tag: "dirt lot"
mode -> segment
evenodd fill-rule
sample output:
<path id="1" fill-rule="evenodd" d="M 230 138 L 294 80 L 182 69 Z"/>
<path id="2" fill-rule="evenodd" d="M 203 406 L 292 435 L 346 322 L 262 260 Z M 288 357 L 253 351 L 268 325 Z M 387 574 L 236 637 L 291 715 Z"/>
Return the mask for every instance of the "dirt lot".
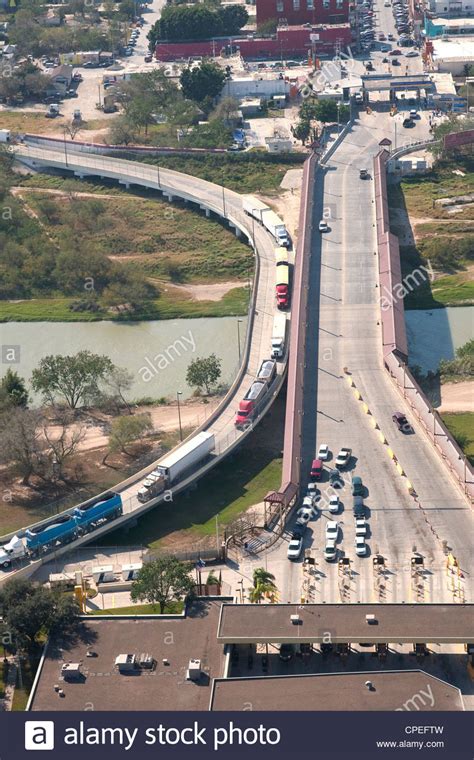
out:
<path id="1" fill-rule="evenodd" d="M 442 413 L 451 412 L 474 412 L 474 381 L 468 381 L 457 383 L 446 383 L 441 385 L 441 405 L 437 410 Z"/>

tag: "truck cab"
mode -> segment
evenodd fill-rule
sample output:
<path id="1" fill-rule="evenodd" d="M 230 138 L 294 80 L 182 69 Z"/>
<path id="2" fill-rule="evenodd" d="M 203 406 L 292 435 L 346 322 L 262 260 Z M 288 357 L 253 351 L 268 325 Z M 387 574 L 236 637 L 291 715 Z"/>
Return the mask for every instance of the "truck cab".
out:
<path id="1" fill-rule="evenodd" d="M 8 543 L 0 548 L 0 567 L 7 569 L 11 566 L 13 559 L 19 559 L 27 555 L 27 553 L 24 541 L 15 535 Z"/>
<path id="2" fill-rule="evenodd" d="M 146 477 L 137 493 L 138 500 L 143 503 L 153 498 L 163 491 L 165 484 L 163 474 L 153 471 Z"/>

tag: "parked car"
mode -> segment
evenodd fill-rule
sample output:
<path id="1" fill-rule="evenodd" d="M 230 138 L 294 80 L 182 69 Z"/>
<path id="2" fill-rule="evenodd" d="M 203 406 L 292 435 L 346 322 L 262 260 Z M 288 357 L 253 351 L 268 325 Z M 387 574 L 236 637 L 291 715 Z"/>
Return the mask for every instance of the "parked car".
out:
<path id="1" fill-rule="evenodd" d="M 307 524 L 314 516 L 314 512 L 312 508 L 313 507 L 303 506 L 297 511 L 297 517 L 296 524 L 302 526 Z"/>
<path id="2" fill-rule="evenodd" d="M 364 180 L 370 177 L 367 169 L 361 169 L 359 172 L 359 177 Z"/>
<path id="3" fill-rule="evenodd" d="M 320 481 L 322 477 L 323 467 L 323 463 L 320 459 L 316 459 L 312 462 L 310 475 L 312 479 L 316 481 Z"/>
<path id="4" fill-rule="evenodd" d="M 319 232 L 323 233 L 328 231 L 329 229 L 328 225 L 326 221 L 321 220 L 319 223 Z"/>
<path id="5" fill-rule="evenodd" d="M 312 502 L 312 506 L 314 507 L 316 503 L 320 498 L 320 494 L 319 490 L 314 482 L 308 483 L 305 498 L 310 498 Z"/>
<path id="6" fill-rule="evenodd" d="M 150 54 L 147 54 L 144 58 L 144 62 L 148 63 L 153 61 L 153 56 Z"/>
<path id="7" fill-rule="evenodd" d="M 322 461 L 327 461 L 329 458 L 330 453 L 328 444 L 324 443 L 319 446 L 319 447 L 317 455 L 318 456 L 316 457 Z"/>
<path id="8" fill-rule="evenodd" d="M 389 55 L 391 56 L 395 56 L 400 55 L 402 54 L 401 50 L 397 49 L 393 49 L 395 50 L 390 51 Z"/>
<path id="9" fill-rule="evenodd" d="M 329 477 L 330 483 L 333 488 L 341 488 L 344 486 L 344 482 L 340 473 L 338 469 L 332 469 L 329 473 Z"/>
<path id="10" fill-rule="evenodd" d="M 332 494 L 329 500 L 329 504 L 328 508 L 330 513 L 336 513 L 339 511 L 340 503 L 339 496 L 336 494 Z"/>
<path id="11" fill-rule="evenodd" d="M 412 57 L 418 57 L 419 55 L 418 51 L 412 50 L 405 53 L 405 57 L 411 58 Z"/>
<path id="12" fill-rule="evenodd" d="M 355 522 L 355 526 L 356 536 L 361 536 L 365 537 L 367 532 L 367 523 L 365 517 L 356 517 Z"/>
<path id="13" fill-rule="evenodd" d="M 331 539 L 326 541 L 326 543 L 323 555 L 326 561 L 332 561 L 336 558 L 337 552 L 336 542 Z"/>
<path id="14" fill-rule="evenodd" d="M 347 447 L 342 447 L 339 452 L 336 458 L 335 463 L 336 468 L 340 468 L 341 469 L 347 466 L 351 458 L 352 454 L 352 450 Z"/>
<path id="15" fill-rule="evenodd" d="M 395 66 L 399 66 L 401 65 L 399 60 L 395 58 L 395 59 L 392 60 L 392 65 Z"/>
<path id="16" fill-rule="evenodd" d="M 302 551 L 303 543 L 303 535 L 296 536 L 298 537 L 293 537 L 289 542 L 287 552 L 287 558 L 292 561 L 299 559 Z"/>
<path id="17" fill-rule="evenodd" d="M 410 118 L 405 118 L 402 123 L 402 126 L 405 128 L 411 128 L 415 126 L 415 122 Z"/>
<path id="18" fill-rule="evenodd" d="M 357 536 L 356 534 L 355 543 L 355 547 L 356 555 L 359 556 L 365 556 L 367 553 L 367 546 L 365 542 L 365 538 L 362 536 Z"/>
<path id="19" fill-rule="evenodd" d="M 338 535 L 338 522 L 331 520 L 326 523 L 326 532 L 325 530 L 326 541 L 331 540 L 337 541 Z"/>
<path id="20" fill-rule="evenodd" d="M 361 476 L 353 475 L 351 482 L 351 491 L 353 496 L 363 496 L 364 492 L 364 487 Z"/>
<path id="21" fill-rule="evenodd" d="M 360 517 L 365 516 L 365 508 L 362 496 L 358 495 L 353 496 L 353 513 L 355 517 Z"/>

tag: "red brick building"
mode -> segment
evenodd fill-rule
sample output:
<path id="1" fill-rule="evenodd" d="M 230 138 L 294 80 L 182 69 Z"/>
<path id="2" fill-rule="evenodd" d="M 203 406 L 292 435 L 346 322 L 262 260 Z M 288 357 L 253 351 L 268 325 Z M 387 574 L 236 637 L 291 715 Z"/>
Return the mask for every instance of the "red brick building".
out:
<path id="1" fill-rule="evenodd" d="M 280 22 L 285 22 L 290 25 L 300 25 L 308 23 L 312 25 L 323 24 L 338 24 L 347 23 L 349 16 L 349 0 L 256 0 L 257 26 L 270 20 L 276 20 Z"/>
<path id="2" fill-rule="evenodd" d="M 351 31 L 349 23 L 340 25 L 326 26 L 322 25 L 313 27 L 294 26 L 285 28 L 279 28 L 273 38 L 252 38 L 244 37 L 224 38 L 205 41 L 168 43 L 164 42 L 157 43 L 154 54 L 159 61 L 170 61 L 189 56 L 207 56 L 224 55 L 234 52 L 238 49 L 244 59 L 253 60 L 277 59 L 291 57 L 305 57 L 313 50 L 316 56 L 333 55 L 338 44 L 344 49 L 351 41 Z M 313 42 L 311 38 L 317 36 L 317 41 Z"/>

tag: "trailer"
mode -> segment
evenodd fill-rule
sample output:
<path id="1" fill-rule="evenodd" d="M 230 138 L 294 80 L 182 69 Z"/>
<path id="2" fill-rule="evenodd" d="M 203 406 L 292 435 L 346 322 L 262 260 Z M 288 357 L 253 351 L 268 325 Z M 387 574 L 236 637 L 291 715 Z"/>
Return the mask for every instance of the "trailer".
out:
<path id="1" fill-rule="evenodd" d="M 262 212 L 262 222 L 264 226 L 277 242 L 279 246 L 287 248 L 290 244 L 288 233 L 285 225 L 279 216 L 269 208 Z"/>
<path id="2" fill-rule="evenodd" d="M 254 196 L 250 195 L 244 195 L 242 201 L 243 209 L 246 214 L 254 218 L 258 221 L 263 224 L 263 213 L 271 210 L 267 205 Z"/>
<path id="3" fill-rule="evenodd" d="M 278 266 L 281 264 L 288 264 L 289 261 L 288 256 L 288 250 L 284 247 L 280 246 L 275 249 L 275 257 L 276 265 Z"/>
<path id="4" fill-rule="evenodd" d="M 275 315 L 274 319 L 271 343 L 271 354 L 273 359 L 280 359 L 284 356 L 285 350 L 286 338 L 287 320 L 285 314 L 280 313 Z"/>
<path id="5" fill-rule="evenodd" d="M 0 129 L 0 143 L 9 143 L 11 139 L 11 131 L 7 129 Z"/>
<path id="6" fill-rule="evenodd" d="M 275 361 L 271 359 L 265 359 L 262 363 L 257 374 L 257 380 L 261 380 L 265 382 L 269 385 L 271 384 L 276 374 L 277 365 Z"/>
<path id="7" fill-rule="evenodd" d="M 207 458 L 215 448 L 215 441 L 214 434 L 203 431 L 177 448 L 165 457 L 143 482 L 137 494 L 139 501 L 145 502 L 158 495 L 180 478 L 184 472 L 188 471 Z"/>
<path id="8" fill-rule="evenodd" d="M 77 526 L 75 518 L 70 514 L 59 515 L 45 524 L 30 528 L 26 530 L 26 542 L 28 550 L 32 552 L 37 552 L 51 547 L 58 543 L 67 543 L 75 538 L 77 534 Z"/>
<path id="9" fill-rule="evenodd" d="M 114 519 L 122 514 L 123 508 L 121 495 L 111 491 L 94 498 L 75 508 L 73 513 L 79 528 L 86 531 L 96 527 L 97 523 L 110 519 Z"/>

